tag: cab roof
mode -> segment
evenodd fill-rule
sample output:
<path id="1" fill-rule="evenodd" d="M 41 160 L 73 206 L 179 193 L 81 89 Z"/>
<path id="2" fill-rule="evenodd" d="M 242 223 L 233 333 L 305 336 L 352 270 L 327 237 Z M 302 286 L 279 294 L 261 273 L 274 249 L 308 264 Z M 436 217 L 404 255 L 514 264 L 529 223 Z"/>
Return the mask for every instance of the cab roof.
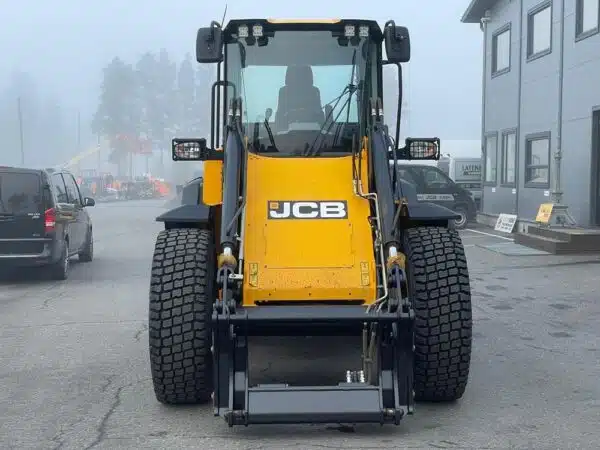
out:
<path id="1" fill-rule="evenodd" d="M 368 25 L 369 27 L 371 36 L 377 39 L 383 39 L 383 34 L 381 28 L 376 20 L 364 19 L 340 19 L 336 18 L 324 19 L 311 19 L 293 18 L 289 19 L 283 18 L 248 18 L 244 19 L 231 19 L 224 28 L 224 33 L 229 33 L 236 32 L 239 25 L 262 25 L 267 28 L 274 30 L 288 30 L 305 31 L 322 30 L 343 31 L 344 25 Z"/>
<path id="2" fill-rule="evenodd" d="M 306 19 L 294 18 L 290 19 L 278 18 L 267 18 L 266 21 L 270 23 L 278 24 L 289 23 L 328 23 L 332 24 L 341 22 L 341 19 L 336 19 L 332 18 L 328 19 Z"/>

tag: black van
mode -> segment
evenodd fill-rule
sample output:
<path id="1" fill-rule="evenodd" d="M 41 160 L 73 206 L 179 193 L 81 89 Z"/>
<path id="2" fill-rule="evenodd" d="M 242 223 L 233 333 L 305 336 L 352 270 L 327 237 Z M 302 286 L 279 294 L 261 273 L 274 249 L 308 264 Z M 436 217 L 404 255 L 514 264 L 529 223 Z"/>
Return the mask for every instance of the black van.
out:
<path id="1" fill-rule="evenodd" d="M 73 175 L 65 171 L 41 170 L 6 167 L 0 167 L 0 272 L 26 266 L 42 266 L 47 268 L 53 278 L 63 280 L 68 277 L 69 259 L 77 254 L 80 261 L 87 262 L 93 259 L 93 245 L 92 222 L 85 208 L 96 204 L 92 198 L 82 197 Z"/>
<path id="2" fill-rule="evenodd" d="M 441 170 L 435 166 L 411 164 L 398 164 L 398 175 L 405 181 L 415 186 L 418 200 L 434 203 L 444 206 L 452 210 L 461 216 L 461 219 L 455 221 L 455 228 L 460 229 L 465 228 L 469 222 L 476 221 L 476 217 L 477 211 L 475 202 L 470 192 L 457 184 L 447 175 Z"/>

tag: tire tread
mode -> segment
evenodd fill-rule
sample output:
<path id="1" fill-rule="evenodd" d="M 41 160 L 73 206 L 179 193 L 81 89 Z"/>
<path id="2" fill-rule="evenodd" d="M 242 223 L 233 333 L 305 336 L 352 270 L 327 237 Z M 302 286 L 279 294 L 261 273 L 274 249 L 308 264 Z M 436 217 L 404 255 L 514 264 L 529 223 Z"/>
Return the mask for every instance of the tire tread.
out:
<path id="1" fill-rule="evenodd" d="M 196 404 L 208 401 L 212 392 L 212 365 L 210 321 L 212 309 L 213 262 L 212 251 L 212 235 L 210 231 L 193 229 L 162 230 L 157 237 L 152 264 L 149 298 L 149 347 L 151 371 L 156 398 L 162 403 L 171 404 Z"/>
<path id="2" fill-rule="evenodd" d="M 467 385 L 470 367 L 472 340 L 472 323 L 471 294 L 467 261 L 460 236 L 457 231 L 442 227 L 419 227 L 407 230 L 407 256 L 410 267 L 409 276 L 413 292 L 413 302 L 416 315 L 414 341 L 415 348 L 414 371 L 414 383 L 415 397 L 416 401 L 444 402 L 453 401 L 462 397 Z"/>

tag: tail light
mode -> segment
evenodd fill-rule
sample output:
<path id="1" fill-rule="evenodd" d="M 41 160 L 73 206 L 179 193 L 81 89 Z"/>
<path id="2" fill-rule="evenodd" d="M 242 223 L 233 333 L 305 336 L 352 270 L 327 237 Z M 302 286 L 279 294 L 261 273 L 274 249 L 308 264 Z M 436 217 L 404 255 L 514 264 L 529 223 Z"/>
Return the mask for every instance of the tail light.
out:
<path id="1" fill-rule="evenodd" d="M 52 232 L 55 230 L 56 220 L 56 213 L 54 208 L 51 208 L 46 210 L 44 214 L 45 226 L 45 232 L 47 233 Z"/>

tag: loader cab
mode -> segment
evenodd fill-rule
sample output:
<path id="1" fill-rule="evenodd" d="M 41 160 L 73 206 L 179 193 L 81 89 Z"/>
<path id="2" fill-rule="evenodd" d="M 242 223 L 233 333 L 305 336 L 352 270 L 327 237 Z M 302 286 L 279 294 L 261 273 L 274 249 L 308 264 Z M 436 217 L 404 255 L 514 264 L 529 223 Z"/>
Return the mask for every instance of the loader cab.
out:
<path id="1" fill-rule="evenodd" d="M 199 62 L 219 62 L 217 87 L 213 88 L 212 148 L 220 147 L 225 136 L 221 128 L 228 120 L 231 99 L 238 96 L 242 99 L 241 110 L 242 131 L 248 142 L 249 152 L 276 157 L 322 156 L 331 157 L 351 154 L 353 142 L 360 142 L 360 138 L 367 135 L 367 123 L 370 116 L 369 99 L 382 97 L 382 43 L 385 37 L 377 22 L 365 20 L 335 20 L 306 23 L 295 21 L 270 20 L 233 20 L 222 30 L 214 26 L 203 33 L 216 35 L 212 45 L 199 33 L 197 45 L 197 58 Z M 404 48 L 396 56 L 395 62 L 406 62 L 410 51 Z M 222 42 L 222 52 L 214 48 Z M 387 55 L 395 56 L 391 46 Z"/>

